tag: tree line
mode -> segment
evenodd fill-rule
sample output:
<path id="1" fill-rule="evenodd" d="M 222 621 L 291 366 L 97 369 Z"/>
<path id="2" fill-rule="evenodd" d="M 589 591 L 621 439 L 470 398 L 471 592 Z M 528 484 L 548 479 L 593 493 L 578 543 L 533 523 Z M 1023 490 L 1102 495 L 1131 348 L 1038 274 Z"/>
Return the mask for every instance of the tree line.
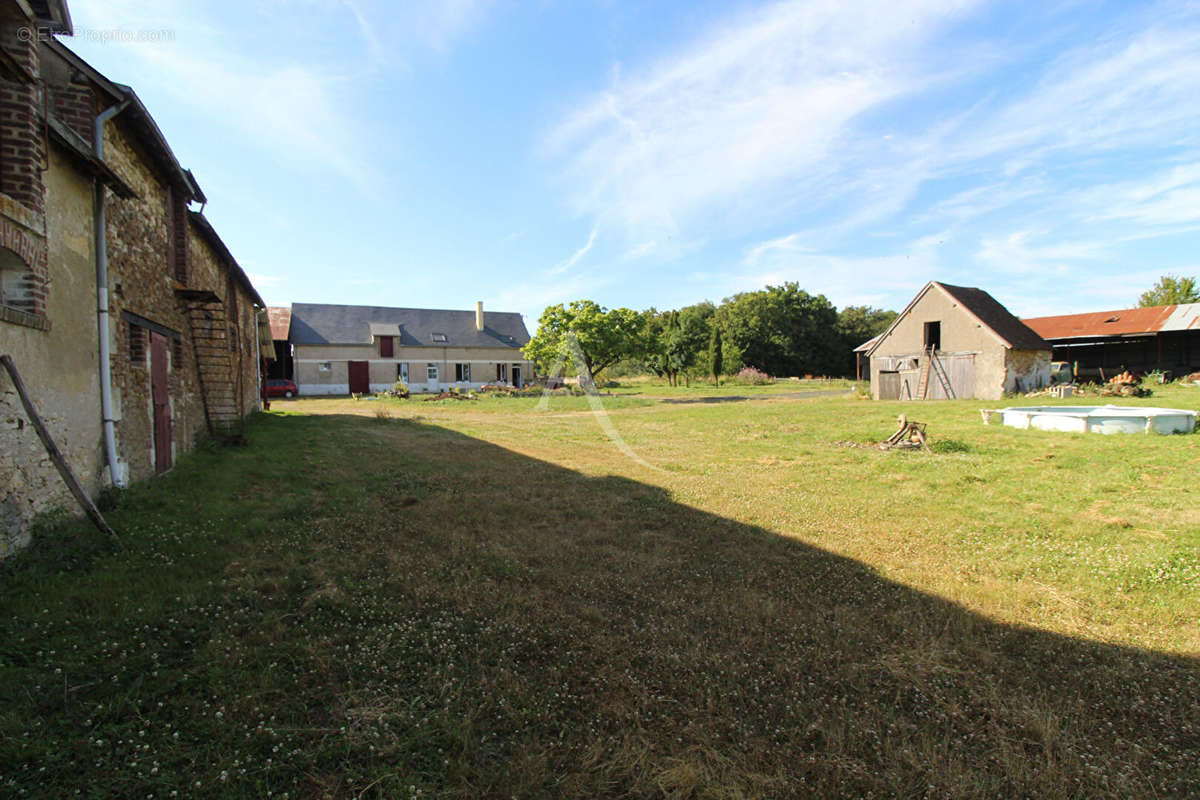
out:
<path id="1" fill-rule="evenodd" d="M 839 311 L 825 296 L 806 293 L 794 282 L 735 295 L 716 305 L 707 301 L 675 310 L 605 308 L 588 299 L 547 307 L 540 317 L 538 331 L 523 351 L 546 374 L 559 375 L 585 372 L 593 377 L 612 371 L 653 373 L 673 383 L 734 374 L 749 366 L 773 376 L 813 375 L 852 376 L 855 370 L 854 348 L 888 328 L 897 312 L 862 306 L 848 306 Z"/>

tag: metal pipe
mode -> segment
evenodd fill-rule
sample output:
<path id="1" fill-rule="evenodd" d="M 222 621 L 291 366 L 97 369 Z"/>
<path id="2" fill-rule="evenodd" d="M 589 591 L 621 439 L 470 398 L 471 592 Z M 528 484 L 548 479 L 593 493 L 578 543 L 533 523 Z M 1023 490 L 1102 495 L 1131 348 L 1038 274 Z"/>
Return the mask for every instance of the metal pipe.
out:
<path id="1" fill-rule="evenodd" d="M 126 475 L 120 463 L 116 443 L 115 420 L 113 416 L 110 334 L 105 200 L 105 185 L 97 178 L 94 182 L 94 227 L 96 267 L 99 346 L 99 372 L 101 396 L 101 410 L 105 451 L 111 480 L 114 486 L 122 488 L 127 485 Z M 129 99 L 103 110 L 95 119 L 93 131 L 93 151 L 98 160 L 103 160 L 103 138 L 104 124 L 131 104 Z"/>

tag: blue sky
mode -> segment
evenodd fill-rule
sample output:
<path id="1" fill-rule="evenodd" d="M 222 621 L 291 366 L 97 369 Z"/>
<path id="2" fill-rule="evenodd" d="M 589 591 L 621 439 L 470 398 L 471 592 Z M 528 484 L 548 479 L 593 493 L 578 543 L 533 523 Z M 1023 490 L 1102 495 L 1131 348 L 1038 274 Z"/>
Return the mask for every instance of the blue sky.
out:
<path id="1" fill-rule="evenodd" d="M 1200 6 L 1194 3 L 858 2 L 487 2 L 483 0 L 242 0 L 238 2 L 75 0 L 70 5 L 78 36 L 64 41 L 112 79 L 133 85 L 210 199 L 206 212 L 269 303 L 330 302 L 466 309 L 482 299 L 489 309 L 521 311 L 532 329 L 543 306 L 586 296 L 608 306 L 673 308 L 789 280 L 836 303 L 900 308 L 930 279 L 981 286 L 1022 316 L 1126 307 L 1162 273 L 1195 275 L 1200 261 Z"/>

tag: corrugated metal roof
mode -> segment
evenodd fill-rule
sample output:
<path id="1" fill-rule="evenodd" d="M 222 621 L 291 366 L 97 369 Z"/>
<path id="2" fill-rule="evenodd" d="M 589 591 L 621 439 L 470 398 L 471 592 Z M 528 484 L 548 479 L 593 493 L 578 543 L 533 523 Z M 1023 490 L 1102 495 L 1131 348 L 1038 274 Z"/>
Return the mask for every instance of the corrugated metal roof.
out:
<path id="1" fill-rule="evenodd" d="M 872 338 L 855 348 L 852 352 L 867 352 L 883 335 L 882 333 Z"/>
<path id="2" fill-rule="evenodd" d="M 290 339 L 293 344 L 372 344 L 372 324 L 399 325 L 400 346 L 499 347 L 521 348 L 530 339 L 521 314 L 509 312 L 484 312 L 484 331 L 477 331 L 475 311 L 444 310 L 296 303 L 292 307 L 292 317 Z"/>
<path id="3" fill-rule="evenodd" d="M 1046 339 L 1054 340 L 1151 334 L 1167 331 L 1200 330 L 1200 303 L 1126 309 L 1024 319 L 1024 323 Z"/>
<path id="4" fill-rule="evenodd" d="M 278 341 L 287 341 L 289 337 L 289 332 L 291 321 L 292 312 L 290 307 L 268 307 L 267 310 L 270 320 L 270 326 L 272 339 Z"/>

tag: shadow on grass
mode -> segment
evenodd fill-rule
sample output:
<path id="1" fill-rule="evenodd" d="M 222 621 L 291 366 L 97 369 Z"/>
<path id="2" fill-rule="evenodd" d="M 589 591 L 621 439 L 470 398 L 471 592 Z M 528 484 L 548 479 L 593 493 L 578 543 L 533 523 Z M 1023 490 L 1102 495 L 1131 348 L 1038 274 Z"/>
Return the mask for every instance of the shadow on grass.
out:
<path id="1" fill-rule="evenodd" d="M 45 564 L 15 571 L 4 604 L 4 662 L 15 684 L 42 691 L 3 690 L 6 785 L 55 791 L 106 784 L 115 794 L 142 794 L 200 776 L 216 795 L 250 797 L 270 786 L 304 796 L 422 796 L 1101 797 L 1185 796 L 1200 793 L 1200 731 L 1195 720 L 1200 672 L 1196 661 L 1000 624 L 887 579 L 854 561 L 677 503 L 664 490 L 620 477 L 589 477 L 436 426 L 349 416 L 266 416 L 250 425 L 251 448 L 183 463 L 170 480 L 137 489 L 112 513 L 131 553 L 90 559 L 68 573 Z M 126 627 L 134 637 L 144 627 L 184 637 L 186 654 L 155 660 L 155 671 L 119 669 L 137 643 L 110 645 Z M 132 738 L 135 725 L 151 732 L 136 760 L 158 768 L 114 773 L 89 740 Z M 79 647 L 82 689 L 59 695 L 45 650 L 65 650 Z M 113 577 L 124 570 L 136 576 L 152 556 L 166 560 L 135 602 L 118 603 L 109 593 L 140 590 Z M 74 610 L 65 633 L 17 636 L 56 602 Z M 274 733 L 246 774 L 246 741 L 260 735 L 269 715 Z M 99 714 L 93 707 L 118 702 L 107 730 L 82 734 Z M 186 548 L 154 534 L 164 518 Z M 49 780 L 35 769 L 49 758 L 58 768 Z M 37 723 L 36 742 L 18 735 Z M 184 745 L 166 735 L 184 730 Z"/>

